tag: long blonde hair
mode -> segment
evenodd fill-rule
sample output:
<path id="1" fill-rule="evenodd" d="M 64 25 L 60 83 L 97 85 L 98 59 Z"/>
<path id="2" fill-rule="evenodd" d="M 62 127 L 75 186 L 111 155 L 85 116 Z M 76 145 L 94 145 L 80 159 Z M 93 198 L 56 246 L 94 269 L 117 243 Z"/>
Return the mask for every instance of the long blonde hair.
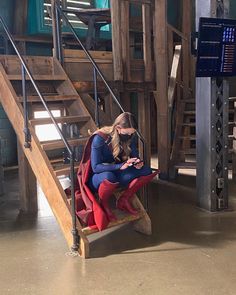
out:
<path id="1" fill-rule="evenodd" d="M 107 134 L 111 136 L 112 151 L 114 159 L 125 161 L 129 158 L 131 151 L 130 145 L 131 141 L 131 140 L 126 141 L 128 142 L 121 142 L 119 136 L 119 134 L 116 127 L 118 126 L 121 128 L 132 128 L 137 129 L 134 117 L 131 113 L 127 112 L 124 112 L 117 117 L 114 122 L 111 126 L 105 126 L 98 130 L 105 134 Z M 119 156 L 122 151 L 122 159 L 119 158 Z"/>

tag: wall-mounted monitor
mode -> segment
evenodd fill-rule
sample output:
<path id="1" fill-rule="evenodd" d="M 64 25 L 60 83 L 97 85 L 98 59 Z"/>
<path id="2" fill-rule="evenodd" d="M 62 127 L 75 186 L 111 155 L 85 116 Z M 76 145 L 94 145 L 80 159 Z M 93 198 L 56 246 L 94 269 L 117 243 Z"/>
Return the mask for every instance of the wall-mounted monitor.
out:
<path id="1" fill-rule="evenodd" d="M 197 56 L 196 77 L 213 77 L 232 76 L 236 76 L 236 20 L 230 19 L 206 18 L 200 18 L 199 23 L 198 41 Z"/>

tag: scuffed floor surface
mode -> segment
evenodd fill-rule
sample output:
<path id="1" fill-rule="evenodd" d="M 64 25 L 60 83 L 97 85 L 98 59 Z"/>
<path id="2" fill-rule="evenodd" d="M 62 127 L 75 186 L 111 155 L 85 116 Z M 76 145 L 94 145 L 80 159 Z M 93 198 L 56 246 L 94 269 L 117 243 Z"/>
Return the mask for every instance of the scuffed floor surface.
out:
<path id="1" fill-rule="evenodd" d="M 150 212 L 153 224 L 153 235 L 149 238 L 133 231 L 131 225 L 125 226 L 107 231 L 103 235 L 99 234 L 94 235 L 91 247 L 91 258 L 87 260 L 76 257 L 71 257 L 68 253 L 68 247 L 54 218 L 45 201 L 41 200 L 38 217 L 27 217 L 19 214 L 17 174 L 9 171 L 6 176 L 5 186 L 6 194 L 0 198 L 0 294 L 35 295 L 84 295 L 96 294 L 129 295 L 149 294 L 166 295 L 211 295 L 236 294 L 236 211 L 214 214 L 210 214 L 195 207 L 195 178 L 188 176 L 180 176 L 176 183 L 168 183 L 161 180 L 151 184 Z M 231 207 L 235 207 L 236 188 L 231 184 Z"/>

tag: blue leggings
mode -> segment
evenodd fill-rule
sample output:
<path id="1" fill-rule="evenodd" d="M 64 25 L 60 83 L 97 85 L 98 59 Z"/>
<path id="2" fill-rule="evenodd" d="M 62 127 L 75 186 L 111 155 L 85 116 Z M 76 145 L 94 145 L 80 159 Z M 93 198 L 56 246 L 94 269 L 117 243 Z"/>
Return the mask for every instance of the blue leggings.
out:
<path id="1" fill-rule="evenodd" d="M 119 182 L 119 185 L 123 187 L 127 187 L 128 185 L 132 180 L 141 176 L 145 176 L 151 174 L 152 172 L 151 168 L 147 166 L 143 166 L 141 169 L 137 169 L 133 167 L 128 167 L 127 169 L 121 170 L 112 171 L 93 174 L 91 178 L 90 177 L 89 185 L 92 190 L 93 191 L 97 191 L 99 187 L 100 184 L 106 179 L 111 182 L 116 183 L 114 182 Z"/>

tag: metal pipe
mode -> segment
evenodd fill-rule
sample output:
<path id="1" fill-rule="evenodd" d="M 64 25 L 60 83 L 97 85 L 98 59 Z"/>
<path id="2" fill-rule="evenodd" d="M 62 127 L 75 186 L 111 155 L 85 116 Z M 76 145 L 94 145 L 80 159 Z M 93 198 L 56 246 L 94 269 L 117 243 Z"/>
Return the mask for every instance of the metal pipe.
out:
<path id="1" fill-rule="evenodd" d="M 28 106 L 26 90 L 26 79 L 25 70 L 23 66 L 24 65 L 21 65 L 22 77 L 22 90 L 23 100 L 24 118 L 24 127 L 23 131 L 25 136 L 25 140 L 24 147 L 26 148 L 30 148 L 31 144 L 30 145 L 31 140 L 31 136 L 30 131 L 28 125 Z"/>
<path id="2" fill-rule="evenodd" d="M 61 30 L 61 20 L 60 15 L 56 7 L 58 6 L 58 4 L 57 0 L 55 2 L 55 18 L 56 32 L 55 30 L 56 36 L 57 52 L 57 57 L 60 63 L 63 64 L 63 59 L 62 48 L 61 43 L 62 45 Z"/>
<path id="3" fill-rule="evenodd" d="M 57 5 L 56 6 L 56 7 L 61 14 L 64 19 L 74 35 L 76 39 L 80 45 L 90 61 L 93 64 L 93 68 L 94 67 L 101 78 L 112 96 L 114 100 L 119 107 L 122 112 L 126 112 L 125 111 L 116 97 L 113 91 L 107 82 L 104 76 L 90 54 L 81 41 L 78 37 L 73 27 L 69 21 L 67 17 L 61 8 Z"/>
<path id="4" fill-rule="evenodd" d="M 73 251 L 77 251 L 78 249 L 78 232 L 76 224 L 76 213 L 75 194 L 75 190 L 74 171 L 74 152 L 72 156 L 70 156 L 70 169 L 71 187 L 71 201 L 72 199 L 71 206 L 72 225 L 72 232 L 71 230 L 73 237 L 73 245 L 71 246 L 71 250 Z"/>
<path id="5" fill-rule="evenodd" d="M 95 122 L 97 127 L 100 127 L 99 118 L 99 106 L 98 99 L 97 84 L 97 73 L 95 68 L 93 68 L 94 84 L 94 91 L 95 107 Z"/>

